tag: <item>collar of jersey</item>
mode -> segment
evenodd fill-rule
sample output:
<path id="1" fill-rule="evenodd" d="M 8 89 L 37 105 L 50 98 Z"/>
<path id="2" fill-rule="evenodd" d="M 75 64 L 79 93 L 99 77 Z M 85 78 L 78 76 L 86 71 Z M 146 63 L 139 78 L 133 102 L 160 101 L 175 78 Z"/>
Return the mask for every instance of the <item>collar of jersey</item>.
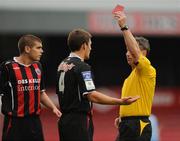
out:
<path id="1" fill-rule="evenodd" d="M 84 60 L 79 56 L 76 54 L 72 52 L 71 52 L 69 56 L 70 57 L 77 57 L 78 58 L 82 61 Z"/>
<path id="2" fill-rule="evenodd" d="M 32 65 L 33 64 L 26 65 L 22 63 L 19 62 L 16 58 L 17 57 L 13 57 L 13 60 L 19 64 L 23 66 L 28 67 Z"/>

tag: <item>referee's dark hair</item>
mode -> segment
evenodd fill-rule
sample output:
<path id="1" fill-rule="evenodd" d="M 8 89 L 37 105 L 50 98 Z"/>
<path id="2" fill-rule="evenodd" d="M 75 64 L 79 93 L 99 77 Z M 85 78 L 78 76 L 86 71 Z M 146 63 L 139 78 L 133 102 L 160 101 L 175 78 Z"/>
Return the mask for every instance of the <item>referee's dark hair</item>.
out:
<path id="1" fill-rule="evenodd" d="M 147 56 L 149 54 L 150 50 L 150 45 L 149 41 L 145 38 L 141 36 L 139 37 L 135 37 L 135 38 L 139 45 L 139 48 L 142 50 L 147 50 Z"/>
<path id="2" fill-rule="evenodd" d="M 67 41 L 68 46 L 70 50 L 70 51 L 74 52 L 75 51 L 79 51 L 81 47 L 81 45 L 85 43 L 88 44 L 88 43 L 92 36 L 90 33 L 83 29 L 79 28 L 77 29 L 75 29 L 69 33 Z"/>
<path id="3" fill-rule="evenodd" d="M 41 39 L 38 37 L 33 35 L 27 34 L 28 35 L 24 35 L 19 39 L 18 44 L 18 48 L 21 55 L 25 50 L 25 46 L 33 47 L 32 46 L 36 43 L 34 42 L 38 42 L 42 43 Z"/>

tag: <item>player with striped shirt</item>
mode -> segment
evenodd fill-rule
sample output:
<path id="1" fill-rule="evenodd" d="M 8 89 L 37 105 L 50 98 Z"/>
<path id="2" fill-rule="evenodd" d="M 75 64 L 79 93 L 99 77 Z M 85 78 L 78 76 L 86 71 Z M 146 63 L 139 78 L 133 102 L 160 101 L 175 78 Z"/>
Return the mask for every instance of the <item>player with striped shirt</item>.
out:
<path id="1" fill-rule="evenodd" d="M 1 64 L 0 71 L 0 93 L 2 96 L 2 112 L 4 115 L 4 124 L 3 128 L 2 141 L 43 141 L 44 139 L 43 135 L 41 122 L 39 117 L 41 109 L 40 103 L 51 109 L 52 109 L 53 113 L 60 117 L 61 113 L 52 102 L 47 95 L 45 91 L 43 72 L 42 67 L 39 61 L 43 53 L 42 45 L 42 41 L 38 37 L 31 35 L 25 35 L 20 38 L 18 45 L 20 56 L 18 57 L 14 57 L 13 60 L 6 61 Z"/>

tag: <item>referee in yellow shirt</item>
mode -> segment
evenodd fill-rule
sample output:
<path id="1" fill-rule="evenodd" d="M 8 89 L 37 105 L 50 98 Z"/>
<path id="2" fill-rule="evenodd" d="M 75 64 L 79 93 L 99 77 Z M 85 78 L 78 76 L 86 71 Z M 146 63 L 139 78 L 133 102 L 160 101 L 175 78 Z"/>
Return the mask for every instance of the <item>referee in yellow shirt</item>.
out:
<path id="1" fill-rule="evenodd" d="M 120 106 L 119 116 L 120 117 L 115 120 L 115 124 L 118 126 L 119 130 L 119 136 L 117 140 L 120 141 L 150 141 L 152 132 L 151 124 L 149 118 L 151 111 L 156 81 L 156 72 L 155 68 L 151 65 L 151 63 L 146 57 L 150 50 L 150 48 L 149 41 L 143 37 L 138 37 L 134 38 L 134 37 L 128 28 L 126 24 L 126 15 L 122 12 L 118 12 L 114 14 L 114 15 L 121 29 L 125 42 L 127 51 L 126 56 L 128 64 L 132 67 L 132 71 L 128 77 L 124 82 L 122 89 L 122 93 L 121 97 L 133 96 L 138 95 L 140 96 L 140 99 L 136 102 L 130 105 L 124 106 Z"/>

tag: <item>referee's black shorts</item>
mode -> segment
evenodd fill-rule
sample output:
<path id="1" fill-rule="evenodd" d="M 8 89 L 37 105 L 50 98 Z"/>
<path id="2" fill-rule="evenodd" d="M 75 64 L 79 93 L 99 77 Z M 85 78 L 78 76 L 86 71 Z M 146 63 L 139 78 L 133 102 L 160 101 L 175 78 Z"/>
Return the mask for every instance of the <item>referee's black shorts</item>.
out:
<path id="1" fill-rule="evenodd" d="M 86 113 L 78 113 L 72 112 L 74 113 L 63 113 L 58 123 L 58 127 L 59 131 L 60 141 L 93 141 L 93 132 L 94 128 L 93 127 L 92 116 L 91 116 Z"/>
<path id="2" fill-rule="evenodd" d="M 117 140 L 118 141 L 149 141 L 151 140 L 152 130 L 151 123 L 148 116 L 132 116 L 130 117 L 125 117 L 121 118 L 121 121 L 119 125 L 119 136 Z"/>
<path id="3" fill-rule="evenodd" d="M 37 116 L 20 117 L 5 116 L 4 118 L 3 133 L 2 137 L 2 141 L 44 141 L 44 139 L 43 135 L 41 122 L 39 116 L 35 115 Z"/>

